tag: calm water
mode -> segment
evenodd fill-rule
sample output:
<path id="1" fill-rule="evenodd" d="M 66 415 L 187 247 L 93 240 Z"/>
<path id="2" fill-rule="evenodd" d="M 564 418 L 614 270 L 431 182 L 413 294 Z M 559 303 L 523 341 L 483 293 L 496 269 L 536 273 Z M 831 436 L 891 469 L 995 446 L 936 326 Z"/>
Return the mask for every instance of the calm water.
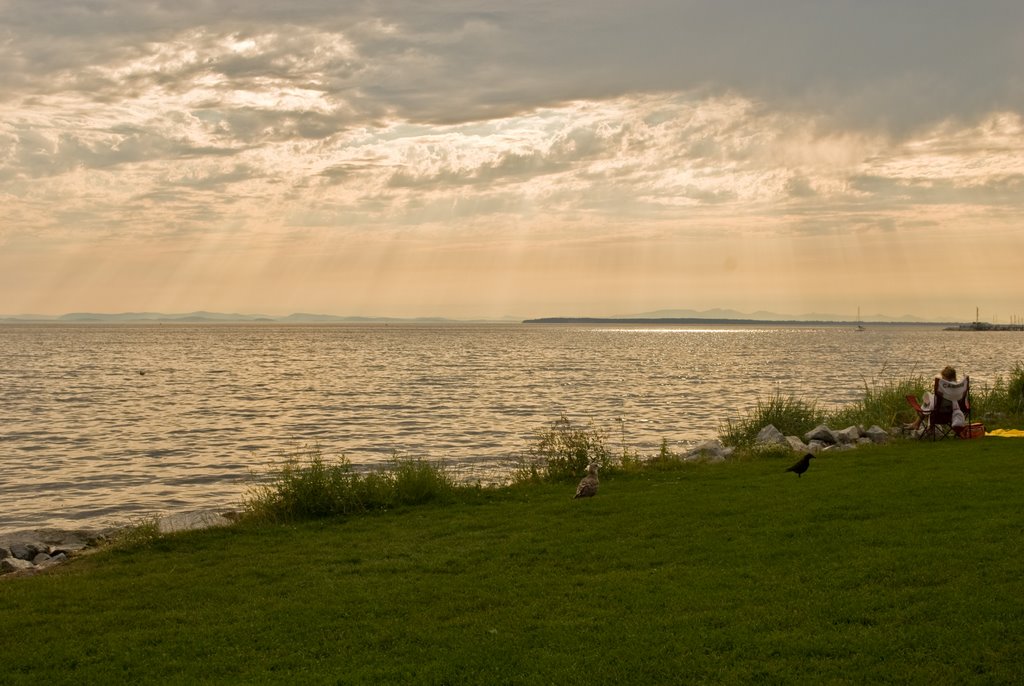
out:
<path id="1" fill-rule="evenodd" d="M 947 332 L 935 329 L 880 327 L 859 333 L 846 328 L 681 328 L 524 325 L 370 326 L 97 326 L 15 325 L 0 327 L 0 532 L 41 526 L 90 527 L 120 524 L 159 513 L 208 507 L 234 507 L 257 471 L 306 445 L 318 444 L 326 455 L 345 454 L 356 466 L 380 462 L 394 454 L 445 460 L 470 474 L 505 464 L 560 415 L 601 428 L 644 454 L 654 454 L 664 437 L 673 448 L 714 436 L 726 417 L 736 417 L 776 390 L 835 406 L 861 397 L 865 383 L 917 374 L 929 376 L 948 362 L 971 376 L 975 388 L 1007 373 L 1024 355 L 1024 335 L 1005 332 Z"/>

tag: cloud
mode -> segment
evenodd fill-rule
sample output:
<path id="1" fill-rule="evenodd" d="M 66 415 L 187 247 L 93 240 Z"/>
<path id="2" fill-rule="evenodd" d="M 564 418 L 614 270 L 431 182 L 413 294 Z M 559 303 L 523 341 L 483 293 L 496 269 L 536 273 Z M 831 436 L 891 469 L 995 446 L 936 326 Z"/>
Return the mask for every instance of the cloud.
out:
<path id="1" fill-rule="evenodd" d="M 104 97 L 157 85 L 170 91 L 192 88 L 197 77 L 212 78 L 221 90 L 257 92 L 288 87 L 315 91 L 326 100 L 344 102 L 365 121 L 385 115 L 412 121 L 447 124 L 513 115 L 574 100 L 600 100 L 632 94 L 702 90 L 715 95 L 735 93 L 774 109 L 814 113 L 841 125 L 906 132 L 950 118 L 972 121 L 999 109 L 1024 113 L 1024 5 L 1006 0 L 985 0 L 967 5 L 956 0 L 902 1 L 883 6 L 851 0 L 826 0 L 811 4 L 794 0 L 766 3 L 654 0 L 602 3 L 568 0 L 556 4 L 526 0 L 496 8 L 493 3 L 469 1 L 336 3 L 299 0 L 281 8 L 265 3 L 230 6 L 214 2 L 138 3 L 122 0 L 49 0 L 8 4 L 0 13 L 7 27 L 0 56 L 5 91 L 43 93 L 72 87 Z"/>
<path id="2" fill-rule="evenodd" d="M 417 257 L 472 251 L 482 265 L 506 248 L 524 256 L 540 245 L 583 269 L 597 253 L 616 265 L 638 255 L 658 265 L 689 255 L 691 242 L 723 264 L 727 257 L 714 240 L 772 241 L 774 258 L 787 255 L 783 244 L 855 238 L 876 243 L 964 226 L 1005 235 L 1020 214 L 1024 164 L 1024 4 L 1006 1 L 905 0 L 884 5 L 851 0 L 736 2 L 659 0 L 486 3 L 479 0 L 247 3 L 189 0 L 141 3 L 124 0 L 0 0 L 0 239 L 5 245 L 105 246 L 158 244 L 174 255 L 194 249 L 307 249 L 320 257 L 330 247 L 347 258 L 353 242 L 378 255 L 403 252 L 410 271 Z"/>

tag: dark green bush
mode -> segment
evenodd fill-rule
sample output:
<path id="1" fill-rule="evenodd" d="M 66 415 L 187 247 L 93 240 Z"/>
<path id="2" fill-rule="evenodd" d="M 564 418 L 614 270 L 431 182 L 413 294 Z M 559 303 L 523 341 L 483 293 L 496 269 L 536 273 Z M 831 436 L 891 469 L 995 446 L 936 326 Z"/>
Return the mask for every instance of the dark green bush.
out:
<path id="1" fill-rule="evenodd" d="M 251 488 L 242 503 L 247 517 L 273 521 L 285 521 L 347 515 L 450 498 L 457 487 L 450 475 L 441 467 L 422 460 L 393 458 L 384 470 L 360 474 L 354 471 L 344 455 L 333 462 L 325 460 L 318 447 L 292 457 L 270 472 L 268 478 Z"/>
<path id="2" fill-rule="evenodd" d="M 925 390 L 931 389 L 931 382 L 920 375 L 899 380 L 889 380 L 871 385 L 865 384 L 864 397 L 857 403 L 838 408 L 829 414 L 826 421 L 832 428 L 841 429 L 854 425 L 866 428 L 876 425 L 887 430 L 892 427 L 911 422 L 916 419 L 916 413 L 906 399 L 906 395 L 912 395 L 920 400 Z"/>
<path id="3" fill-rule="evenodd" d="M 1008 378 L 997 377 L 991 388 L 985 389 L 972 389 L 971 397 L 972 401 L 973 418 L 995 424 L 1019 424 L 1021 417 L 1024 413 L 1024 365 L 1017 361 Z"/>
<path id="4" fill-rule="evenodd" d="M 612 453 L 606 446 L 606 437 L 604 433 L 596 429 L 592 425 L 585 428 L 574 426 L 570 420 L 563 415 L 553 423 L 552 428 L 540 434 L 535 444 L 529 448 L 518 469 L 515 477 L 518 481 L 541 480 L 563 480 L 577 478 L 585 474 L 591 463 L 596 463 L 603 469 L 610 467 L 613 461 Z"/>
<path id="5" fill-rule="evenodd" d="M 745 416 L 736 420 L 728 419 L 719 431 L 719 439 L 726 445 L 749 449 L 754 443 L 758 432 L 764 427 L 770 424 L 786 435 L 802 435 L 827 420 L 827 414 L 814 403 L 791 396 L 785 396 L 776 393 L 766 400 L 758 400 L 754 409 Z"/>

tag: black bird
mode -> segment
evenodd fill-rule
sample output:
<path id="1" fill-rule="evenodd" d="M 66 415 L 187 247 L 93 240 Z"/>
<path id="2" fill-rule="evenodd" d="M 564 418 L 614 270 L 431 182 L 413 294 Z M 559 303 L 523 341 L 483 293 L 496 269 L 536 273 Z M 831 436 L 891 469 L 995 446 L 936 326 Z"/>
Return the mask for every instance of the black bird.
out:
<path id="1" fill-rule="evenodd" d="M 815 456 L 811 453 L 808 453 L 797 462 L 785 470 L 788 472 L 795 472 L 799 477 L 808 470 L 810 462 Z"/>

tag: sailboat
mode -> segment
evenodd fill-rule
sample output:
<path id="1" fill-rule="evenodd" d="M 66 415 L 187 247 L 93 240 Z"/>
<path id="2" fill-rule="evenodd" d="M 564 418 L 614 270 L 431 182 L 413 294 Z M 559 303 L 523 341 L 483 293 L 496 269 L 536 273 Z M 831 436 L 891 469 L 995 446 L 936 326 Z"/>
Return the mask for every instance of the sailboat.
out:
<path id="1" fill-rule="evenodd" d="M 856 331 L 864 331 L 866 330 L 862 323 L 861 316 L 860 307 L 858 307 L 857 318 L 857 322 Z"/>

